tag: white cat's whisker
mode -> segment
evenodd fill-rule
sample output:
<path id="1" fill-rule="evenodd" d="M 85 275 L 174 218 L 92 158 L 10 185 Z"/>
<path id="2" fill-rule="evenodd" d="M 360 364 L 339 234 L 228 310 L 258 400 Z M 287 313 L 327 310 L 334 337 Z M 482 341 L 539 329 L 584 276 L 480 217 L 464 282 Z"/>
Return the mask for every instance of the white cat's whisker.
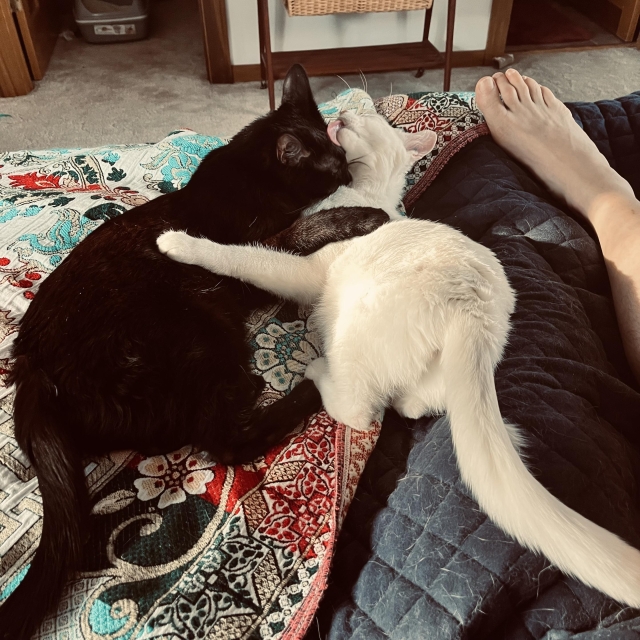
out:
<path id="1" fill-rule="evenodd" d="M 366 94 L 368 91 L 368 83 L 365 75 L 360 69 L 360 75 L 363 86 L 363 90 L 364 90 Z"/>
<path id="2" fill-rule="evenodd" d="M 351 90 L 352 88 L 349 84 L 342 76 L 338 75 L 335 77 L 337 77 L 344 82 L 347 87 Z"/>

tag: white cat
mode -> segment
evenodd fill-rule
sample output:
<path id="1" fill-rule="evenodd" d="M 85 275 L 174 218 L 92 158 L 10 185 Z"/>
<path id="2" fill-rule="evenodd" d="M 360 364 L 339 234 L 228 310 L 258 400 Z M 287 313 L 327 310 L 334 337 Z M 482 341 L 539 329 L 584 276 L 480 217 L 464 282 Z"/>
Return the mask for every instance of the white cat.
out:
<path id="1" fill-rule="evenodd" d="M 330 124 L 327 129 L 330 138 L 339 145 L 338 134 L 342 137 L 350 135 L 349 131 L 360 131 L 364 134 L 357 141 L 353 138 L 350 150 L 345 149 L 353 182 L 348 186 L 342 186 L 324 200 L 307 209 L 303 215 L 307 215 L 334 207 L 371 207 L 381 209 L 387 213 L 392 220 L 405 217 L 397 211 L 401 205 L 401 195 L 405 185 L 405 177 L 408 170 L 420 159 L 432 150 L 438 140 L 435 132 L 426 130 L 414 133 L 408 133 L 390 126 L 384 118 L 376 114 L 357 115 L 345 111 L 341 117 Z"/>
<path id="2" fill-rule="evenodd" d="M 315 306 L 315 318 L 323 340 L 326 357 L 314 360 L 305 375 L 315 381 L 329 415 L 355 429 L 368 429 L 374 414 L 391 403 L 401 415 L 412 418 L 447 411 L 461 476 L 484 511 L 496 523 L 525 546 L 544 555 L 566 573 L 628 605 L 640 607 L 640 552 L 558 501 L 530 473 L 517 453 L 521 441 L 517 428 L 503 423 L 492 376 L 507 340 L 515 298 L 502 267 L 492 252 L 444 224 L 405 219 L 389 222 L 367 236 L 332 244 L 305 258 L 258 247 L 220 245 L 179 232 L 168 232 L 158 238 L 159 249 L 171 258 L 249 282 L 282 297 Z M 328 201 L 345 205 L 365 197 L 367 206 L 377 206 L 370 198 L 377 198 L 392 217 L 400 199 L 402 184 L 399 178 L 426 147 L 426 137 L 414 139 L 391 128 L 382 117 L 345 115 L 328 133 L 345 148 L 354 180 L 352 188 Z"/>

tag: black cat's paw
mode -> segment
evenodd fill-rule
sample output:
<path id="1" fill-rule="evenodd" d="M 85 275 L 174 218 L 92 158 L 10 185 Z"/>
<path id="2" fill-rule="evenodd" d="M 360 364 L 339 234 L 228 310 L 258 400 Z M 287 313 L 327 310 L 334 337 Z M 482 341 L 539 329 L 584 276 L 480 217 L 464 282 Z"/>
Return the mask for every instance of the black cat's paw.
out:
<path id="1" fill-rule="evenodd" d="M 333 221 L 336 227 L 337 234 L 343 239 L 347 239 L 368 234 L 374 231 L 384 224 L 389 222 L 389 217 L 382 209 L 366 208 L 346 208 L 336 210 L 334 215 L 337 219 Z"/>
<path id="2" fill-rule="evenodd" d="M 389 216 L 380 209 L 369 207 L 337 207 L 298 218 L 293 225 L 264 242 L 265 246 L 282 249 L 301 255 L 308 255 L 320 249 L 330 243 L 342 241 L 359 236 L 367 235 L 389 221 Z"/>

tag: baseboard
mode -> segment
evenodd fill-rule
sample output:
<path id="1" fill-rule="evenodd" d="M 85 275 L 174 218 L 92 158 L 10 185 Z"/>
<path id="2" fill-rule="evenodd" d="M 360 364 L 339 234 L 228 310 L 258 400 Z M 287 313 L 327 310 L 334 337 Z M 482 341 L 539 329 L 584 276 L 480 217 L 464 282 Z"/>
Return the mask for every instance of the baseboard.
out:
<path id="1" fill-rule="evenodd" d="M 452 67 L 465 67 L 482 66 L 484 63 L 484 50 L 473 50 L 471 51 L 454 51 L 452 54 Z M 259 81 L 261 78 L 259 64 L 250 64 L 246 65 L 233 65 L 233 82 L 242 82 Z"/>
<path id="2" fill-rule="evenodd" d="M 233 83 L 257 81 L 261 80 L 260 64 L 246 64 L 244 65 L 232 65 Z"/>
<path id="3" fill-rule="evenodd" d="M 569 45 L 560 47 L 547 46 L 543 47 L 539 45 L 522 46 L 518 47 L 506 47 L 506 53 L 512 53 L 516 55 L 523 54 L 540 54 L 566 52 L 580 52 L 605 49 L 630 48 L 640 47 L 640 40 L 637 42 L 625 42 L 606 44 L 577 46 L 573 47 Z"/>

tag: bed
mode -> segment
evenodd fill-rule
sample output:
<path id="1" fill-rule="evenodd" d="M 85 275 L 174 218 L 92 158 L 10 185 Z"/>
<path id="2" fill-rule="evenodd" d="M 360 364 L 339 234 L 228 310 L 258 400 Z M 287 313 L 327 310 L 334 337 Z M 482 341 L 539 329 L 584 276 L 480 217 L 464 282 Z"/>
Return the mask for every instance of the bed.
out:
<path id="1" fill-rule="evenodd" d="M 406 421 L 388 410 L 381 428 L 366 434 L 352 432 L 322 413 L 312 417 L 286 442 L 252 464 L 229 468 L 214 464 L 205 453 L 188 448 L 152 458 L 125 451 L 85 462 L 93 502 L 92 525 L 81 574 L 71 583 L 56 615 L 44 622 L 39 639 L 230 638 L 434 639 L 475 638 L 640 638 L 640 616 L 561 574 L 541 558 L 523 549 L 489 522 L 460 483 L 445 418 Z M 637 486 L 640 469 L 640 395 L 624 358 L 601 254 L 591 231 L 574 212 L 564 210 L 527 172 L 492 142 L 472 94 L 420 94 L 388 97 L 374 102 L 362 91 L 348 91 L 320 109 L 328 121 L 344 108 L 382 112 L 394 125 L 410 130 L 430 128 L 438 132 L 438 146 L 407 176 L 406 214 L 448 223 L 497 252 L 518 295 L 513 334 L 496 379 L 503 416 L 525 429 L 530 469 L 555 495 L 584 515 L 640 546 Z M 157 144 L 0 154 L 0 369 L 10 368 L 9 349 L 20 319 L 40 284 L 78 242 L 105 221 L 138 204 L 183 186 L 205 154 L 226 141 L 178 130 Z M 42 506 L 34 474 L 12 437 L 11 388 L 0 390 L 0 602 L 14 589 L 28 568 L 42 525 Z M 249 324 L 255 369 L 268 380 L 265 402 L 289 391 L 321 348 L 305 311 L 287 304 L 256 311 Z M 575 116 L 616 169 L 640 191 L 640 94 L 614 101 L 570 105 Z M 171 485 L 158 470 L 168 464 L 179 479 Z"/>

